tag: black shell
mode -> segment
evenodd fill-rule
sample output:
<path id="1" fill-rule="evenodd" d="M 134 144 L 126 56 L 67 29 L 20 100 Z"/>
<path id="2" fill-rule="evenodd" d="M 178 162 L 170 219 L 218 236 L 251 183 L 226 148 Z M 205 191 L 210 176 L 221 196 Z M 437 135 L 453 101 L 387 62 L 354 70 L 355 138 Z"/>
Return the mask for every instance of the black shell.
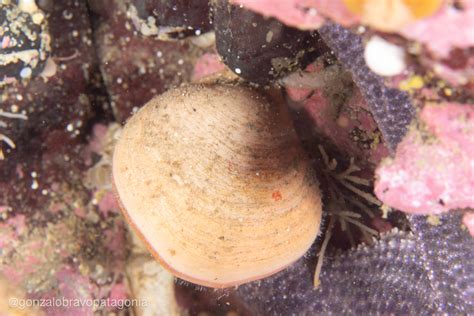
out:
<path id="1" fill-rule="evenodd" d="M 220 0 L 214 4 L 214 21 L 216 33 L 216 43 L 217 49 L 225 64 L 233 71 L 241 77 L 253 82 L 263 84 L 280 77 L 289 72 L 304 67 L 324 52 L 329 51 L 316 32 L 303 31 L 289 27 L 272 18 L 266 18 L 258 14 Z"/>

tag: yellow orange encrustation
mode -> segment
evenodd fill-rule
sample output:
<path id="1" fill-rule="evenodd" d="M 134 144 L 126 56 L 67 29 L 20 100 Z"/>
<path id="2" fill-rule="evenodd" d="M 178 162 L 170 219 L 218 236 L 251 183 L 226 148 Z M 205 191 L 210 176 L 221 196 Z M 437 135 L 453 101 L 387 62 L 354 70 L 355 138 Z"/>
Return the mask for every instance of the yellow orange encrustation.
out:
<path id="1" fill-rule="evenodd" d="M 443 0 L 343 0 L 346 7 L 353 13 L 361 17 L 362 21 L 370 26 L 383 31 L 396 31 L 419 19 L 425 18 L 430 16 L 437 12 L 440 9 L 444 2 Z"/>

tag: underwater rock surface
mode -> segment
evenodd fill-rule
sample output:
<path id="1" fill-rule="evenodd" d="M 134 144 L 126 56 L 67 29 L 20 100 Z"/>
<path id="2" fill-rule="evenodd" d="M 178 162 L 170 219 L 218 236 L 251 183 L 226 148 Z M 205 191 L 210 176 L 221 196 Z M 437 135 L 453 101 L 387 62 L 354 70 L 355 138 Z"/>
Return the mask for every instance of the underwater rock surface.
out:
<path id="1" fill-rule="evenodd" d="M 21 299 L 148 299 L 161 292 L 165 301 L 153 301 L 147 309 L 113 306 L 98 306 L 32 308 L 24 313 L 61 315 L 128 314 L 146 311 L 166 313 L 152 306 L 167 306 L 169 313 L 224 315 L 378 314 L 474 314 L 474 268 L 473 153 L 474 63 L 473 2 L 429 0 L 424 8 L 404 0 L 364 0 L 365 7 L 342 0 L 302 1 L 239 0 L 213 3 L 178 0 L 175 7 L 160 0 L 32 1 L 7 0 L 0 4 L 0 148 L 0 314 L 11 311 L 5 292 Z M 122 124 L 149 99 L 183 83 L 209 80 L 236 80 L 243 85 L 259 84 L 261 91 L 287 102 L 300 138 L 316 169 L 324 196 L 325 231 L 303 258 L 275 276 L 226 290 L 205 289 L 175 279 L 150 258 L 144 248 L 137 252 L 110 187 L 111 155 Z M 367 65 L 367 44 L 377 40 L 397 49 L 394 61 L 400 64 L 396 75 L 375 76 Z M 318 289 L 314 289 L 315 266 L 324 253 Z M 325 252 L 320 248 L 330 234 Z M 395 3 L 393 11 L 383 4 Z M 157 275 L 163 282 L 152 282 Z"/>

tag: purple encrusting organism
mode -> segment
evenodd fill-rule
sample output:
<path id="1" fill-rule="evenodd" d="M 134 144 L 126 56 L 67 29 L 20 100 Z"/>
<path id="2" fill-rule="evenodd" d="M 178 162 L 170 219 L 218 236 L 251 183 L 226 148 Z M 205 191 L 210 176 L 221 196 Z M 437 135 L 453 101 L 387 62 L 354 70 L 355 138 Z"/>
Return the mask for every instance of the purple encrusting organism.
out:
<path id="1" fill-rule="evenodd" d="M 455 213 L 441 217 L 442 225 L 434 226 L 427 223 L 425 217 L 413 217 L 409 219 L 413 233 L 393 232 L 379 240 L 372 246 L 362 246 L 344 253 L 336 255 L 325 262 L 321 275 L 321 286 L 317 289 L 313 289 L 312 276 L 314 269 L 314 259 L 308 257 L 302 259 L 286 270 L 270 278 L 241 286 L 237 290 L 238 296 L 246 303 L 249 310 L 259 315 L 308 315 L 332 313 L 358 315 L 396 313 L 394 314 L 429 314 L 438 313 L 469 314 L 474 312 L 474 241 L 467 232 L 459 229 L 461 217 Z"/>
<path id="2" fill-rule="evenodd" d="M 364 60 L 364 47 L 360 37 L 339 25 L 329 22 L 317 30 L 328 46 L 333 50 L 337 58 L 345 68 L 351 72 L 353 79 L 363 94 L 390 150 L 394 152 L 397 145 L 405 135 L 408 127 L 414 117 L 415 111 L 409 99 L 408 94 L 399 90 L 386 87 L 381 77 L 370 71 Z"/>
<path id="3" fill-rule="evenodd" d="M 419 255 L 416 251 L 415 237 L 402 231 L 387 236 L 372 247 L 363 246 L 332 258 L 326 262 L 321 274 L 321 286 L 317 289 L 313 289 L 312 279 L 313 267 L 310 260 L 304 258 L 284 272 L 262 282 L 241 286 L 238 290 L 239 295 L 244 298 L 252 311 L 264 315 L 309 315 L 317 313 L 326 314 L 326 313 L 363 315 L 374 313 L 380 313 L 415 314 L 422 310 L 429 314 L 436 311 L 433 302 L 433 293 L 425 290 L 430 288 L 428 279 L 422 268 Z"/>
<path id="4" fill-rule="evenodd" d="M 451 313 L 465 313 L 470 314 L 474 313 L 474 240 L 465 229 L 461 229 L 461 214 L 444 215 L 439 225 L 434 226 L 426 221 L 426 217 L 422 216 L 410 216 L 409 219 L 411 228 L 415 233 L 418 242 L 417 249 L 421 255 L 421 259 L 429 277 L 431 286 L 438 298 L 440 304 L 439 309 Z"/>

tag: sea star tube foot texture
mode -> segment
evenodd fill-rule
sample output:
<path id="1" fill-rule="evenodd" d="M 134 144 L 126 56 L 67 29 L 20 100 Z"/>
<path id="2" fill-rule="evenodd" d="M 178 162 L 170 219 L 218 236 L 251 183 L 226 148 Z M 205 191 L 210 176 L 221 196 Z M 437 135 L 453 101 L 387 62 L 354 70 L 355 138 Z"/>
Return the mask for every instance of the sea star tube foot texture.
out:
<path id="1" fill-rule="evenodd" d="M 474 240 L 469 234 L 467 230 L 461 227 L 462 218 L 462 214 L 452 214 L 440 217 L 441 224 L 435 226 L 429 223 L 424 216 L 412 216 L 409 218 L 412 230 L 414 231 L 417 239 L 417 246 L 421 254 L 421 259 L 430 279 L 430 283 L 436 294 L 439 299 L 440 308 L 443 312 L 469 314 L 474 312 Z"/>
<path id="2" fill-rule="evenodd" d="M 257 314 L 274 315 L 312 315 L 316 313 L 355 314 L 419 314 L 448 313 L 473 313 L 474 242 L 467 232 L 460 227 L 461 219 L 460 215 L 450 214 L 441 218 L 442 224 L 438 226 L 430 225 L 423 216 L 409 218 L 413 233 L 395 231 L 387 235 L 370 247 L 364 245 L 333 257 L 325 261 L 321 275 L 321 286 L 317 289 L 313 289 L 312 278 L 314 267 L 314 259 L 308 257 L 302 259 L 286 270 L 270 278 L 239 287 L 237 291 L 240 298 Z"/>

